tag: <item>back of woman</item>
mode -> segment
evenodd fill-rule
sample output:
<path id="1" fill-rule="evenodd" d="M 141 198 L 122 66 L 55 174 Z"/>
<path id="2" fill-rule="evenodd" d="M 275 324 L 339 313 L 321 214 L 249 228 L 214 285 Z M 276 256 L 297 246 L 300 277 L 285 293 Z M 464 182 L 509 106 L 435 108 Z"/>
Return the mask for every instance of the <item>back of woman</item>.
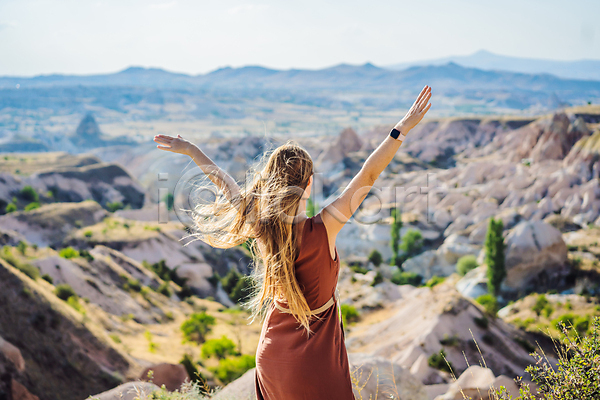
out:
<path id="1" fill-rule="evenodd" d="M 285 302 L 276 301 L 270 306 L 265 319 L 256 355 L 256 372 L 255 385 L 258 399 L 353 399 L 346 347 L 341 345 L 344 341 L 343 329 L 339 316 L 339 305 L 335 302 L 325 310 L 311 318 L 310 327 L 312 332 L 309 336 L 298 324 L 293 315 L 281 310 L 286 308 Z M 339 272 L 339 258 L 332 259 L 328 242 L 327 232 L 320 214 L 305 220 L 299 230 L 301 234 L 300 248 L 295 264 L 296 277 L 311 310 L 317 310 L 330 302 L 335 293 Z M 290 392 L 295 394 L 290 397 Z"/>

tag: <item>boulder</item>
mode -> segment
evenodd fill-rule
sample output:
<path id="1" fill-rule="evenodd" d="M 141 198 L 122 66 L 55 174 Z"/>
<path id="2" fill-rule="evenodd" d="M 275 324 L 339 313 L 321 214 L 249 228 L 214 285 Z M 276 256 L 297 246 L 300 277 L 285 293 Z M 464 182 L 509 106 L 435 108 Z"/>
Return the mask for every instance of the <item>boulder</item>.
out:
<path id="1" fill-rule="evenodd" d="M 25 370 L 25 362 L 21 353 L 19 349 L 15 346 L 0 336 L 0 353 L 4 354 L 7 359 L 10 360 L 16 369 L 21 372 Z"/>
<path id="2" fill-rule="evenodd" d="M 145 399 L 153 392 L 160 389 L 159 387 L 152 383 L 148 382 L 127 382 L 107 391 L 88 397 L 88 400 L 130 400 Z"/>
<path id="3" fill-rule="evenodd" d="M 427 396 L 424 387 L 410 372 L 399 365 L 384 358 L 362 353 L 349 353 L 349 359 L 351 370 L 351 374 L 356 382 L 353 385 L 355 396 L 358 399 L 392 398 L 418 400 L 426 400 Z"/>
<path id="4" fill-rule="evenodd" d="M 180 364 L 161 363 L 147 368 L 143 371 L 140 377 L 141 381 L 151 382 L 160 387 L 164 385 L 167 390 L 172 391 L 178 390 L 186 380 L 190 380 L 188 374 L 184 366 Z"/>
<path id="5" fill-rule="evenodd" d="M 514 381 L 505 376 L 500 376 L 496 378 L 491 370 L 477 365 L 473 365 L 463 372 L 457 380 L 452 383 L 445 394 L 435 397 L 435 400 L 461 400 L 466 398 L 470 398 L 476 400 L 490 400 L 494 391 L 502 386 L 504 386 L 512 396 L 518 396 L 519 391 Z"/>
<path id="6" fill-rule="evenodd" d="M 456 288 L 463 296 L 475 299 L 482 295 L 487 294 L 487 283 L 488 279 L 486 273 L 487 268 L 484 266 L 480 266 L 470 271 L 456 283 Z"/>
<path id="7" fill-rule="evenodd" d="M 564 274 L 567 263 L 567 247 L 559 230 L 543 221 L 523 221 L 508 233 L 505 240 L 506 246 L 505 254 L 507 275 L 502 287 L 507 290 L 525 290 L 541 279 L 545 281 L 552 281 L 556 276 Z"/>
<path id="8" fill-rule="evenodd" d="M 229 400 L 233 399 L 240 400 L 256 400 L 255 379 L 255 369 L 253 368 L 237 379 L 226 386 L 212 397 L 213 400 Z"/>

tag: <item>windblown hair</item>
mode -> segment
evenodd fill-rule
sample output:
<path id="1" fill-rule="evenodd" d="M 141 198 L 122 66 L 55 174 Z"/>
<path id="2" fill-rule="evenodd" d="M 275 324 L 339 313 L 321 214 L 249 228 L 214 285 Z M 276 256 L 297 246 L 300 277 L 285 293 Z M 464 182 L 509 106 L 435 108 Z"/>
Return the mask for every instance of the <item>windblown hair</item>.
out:
<path id="1" fill-rule="evenodd" d="M 192 235 L 214 247 L 221 248 L 229 248 L 246 243 L 249 247 L 254 260 L 254 268 L 250 278 L 252 282 L 252 292 L 249 300 L 244 303 L 251 311 L 251 320 L 264 313 L 274 299 L 283 301 L 306 332 L 310 335 L 310 309 L 295 276 L 294 263 L 298 255 L 298 242 L 297 215 L 301 198 L 313 173 L 313 163 L 309 154 L 295 142 L 290 141 L 263 155 L 261 160 L 250 174 L 246 186 L 240 188 L 240 193 L 232 198 L 220 194 L 212 204 L 197 204 L 193 211 L 195 231 Z"/>

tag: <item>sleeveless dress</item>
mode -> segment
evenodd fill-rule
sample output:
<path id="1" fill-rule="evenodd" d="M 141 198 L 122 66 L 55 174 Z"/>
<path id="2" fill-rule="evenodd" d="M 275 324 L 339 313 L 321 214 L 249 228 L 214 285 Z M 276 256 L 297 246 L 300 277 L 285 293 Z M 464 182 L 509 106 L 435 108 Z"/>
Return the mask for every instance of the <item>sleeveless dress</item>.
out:
<path id="1" fill-rule="evenodd" d="M 313 332 L 308 339 L 304 328 L 298 323 L 292 314 L 283 312 L 271 304 L 264 321 L 256 354 L 255 388 L 258 400 L 354 400 L 348 360 L 342 323 L 339 316 L 339 305 L 336 301 L 333 306 L 315 316 L 310 317 L 310 327 Z M 298 256 L 295 263 L 295 275 L 311 310 L 315 310 L 327 303 L 335 295 L 340 265 L 336 248 L 336 260 L 331 258 L 326 229 L 319 214 L 304 221 Z M 288 306 L 284 303 L 279 303 L 283 308 Z"/>

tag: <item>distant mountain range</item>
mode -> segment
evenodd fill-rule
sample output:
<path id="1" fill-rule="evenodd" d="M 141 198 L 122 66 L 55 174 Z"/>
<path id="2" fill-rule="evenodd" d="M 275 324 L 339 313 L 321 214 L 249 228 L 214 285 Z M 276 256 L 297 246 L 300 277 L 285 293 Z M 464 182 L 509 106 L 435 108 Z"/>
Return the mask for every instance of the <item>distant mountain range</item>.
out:
<path id="1" fill-rule="evenodd" d="M 191 75 L 169 72 L 161 69 L 134 67 L 115 73 L 99 75 L 42 75 L 30 78 L 14 77 L 0 77 L 0 88 L 13 89 L 19 85 L 20 89 L 37 88 L 52 88 L 82 86 L 86 87 L 111 86 L 161 89 L 256 90 L 290 90 L 300 92 L 325 90 L 364 92 L 415 91 L 428 84 L 435 88 L 437 92 L 449 94 L 472 90 L 479 91 L 491 91 L 563 92 L 569 97 L 571 92 L 600 94 L 600 80 L 585 80 L 565 79 L 547 74 L 530 74 L 502 71 L 493 71 L 461 66 L 453 61 L 442 65 L 413 66 L 402 70 L 395 70 L 377 67 L 372 64 L 356 65 L 341 64 L 333 67 L 317 70 L 302 70 L 298 69 L 278 70 L 255 66 L 249 66 L 237 68 L 226 67 L 201 75 Z"/>
<path id="2" fill-rule="evenodd" d="M 541 59 L 525 58 L 506 56 L 497 54 L 484 50 L 480 50 L 470 55 L 462 56 L 453 56 L 442 58 L 410 62 L 391 65 L 384 67 L 395 70 L 402 70 L 410 67 L 432 65 L 442 65 L 452 62 L 462 66 L 486 70 L 498 70 L 534 74 L 546 73 L 569 79 L 596 80 L 600 80 L 600 60 L 587 59 L 575 61 L 565 61 Z"/>

